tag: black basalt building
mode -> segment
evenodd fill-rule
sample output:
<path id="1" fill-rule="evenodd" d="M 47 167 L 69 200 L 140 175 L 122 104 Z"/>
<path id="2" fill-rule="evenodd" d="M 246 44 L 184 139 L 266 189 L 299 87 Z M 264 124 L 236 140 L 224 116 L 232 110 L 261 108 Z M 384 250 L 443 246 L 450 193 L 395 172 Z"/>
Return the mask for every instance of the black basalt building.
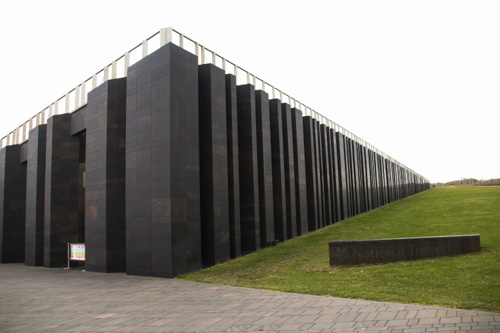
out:
<path id="1" fill-rule="evenodd" d="M 50 117 L 45 125 L 40 125 L 31 130 L 27 142 L 0 148 L 0 263 L 23 262 L 28 266 L 63 267 L 67 265 L 67 243 L 86 243 L 86 270 L 166 277 L 173 277 L 227 261 L 282 241 L 288 240 L 427 189 L 429 185 L 427 180 L 309 115 L 251 84 L 237 85 L 235 76 L 212 64 L 199 64 L 199 57 L 172 43 L 166 44 L 129 67 L 126 78 L 108 80 L 88 93 L 87 103 L 74 112 Z"/>

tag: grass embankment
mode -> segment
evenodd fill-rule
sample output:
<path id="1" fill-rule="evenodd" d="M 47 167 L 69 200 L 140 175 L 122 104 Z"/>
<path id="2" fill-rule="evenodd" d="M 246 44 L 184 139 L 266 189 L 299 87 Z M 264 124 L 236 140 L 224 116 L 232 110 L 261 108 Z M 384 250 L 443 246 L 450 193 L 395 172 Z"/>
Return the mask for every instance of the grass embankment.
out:
<path id="1" fill-rule="evenodd" d="M 388 205 L 309 234 L 251 254 L 224 264 L 219 265 L 179 278 L 194 281 L 307 294 L 452 307 L 496 311 L 500 312 L 500 188 L 440 187 Z M 459 234 L 480 234 L 482 252 L 468 255 L 384 264 L 333 268 L 329 266 L 328 242 L 336 240 L 454 235 Z"/>

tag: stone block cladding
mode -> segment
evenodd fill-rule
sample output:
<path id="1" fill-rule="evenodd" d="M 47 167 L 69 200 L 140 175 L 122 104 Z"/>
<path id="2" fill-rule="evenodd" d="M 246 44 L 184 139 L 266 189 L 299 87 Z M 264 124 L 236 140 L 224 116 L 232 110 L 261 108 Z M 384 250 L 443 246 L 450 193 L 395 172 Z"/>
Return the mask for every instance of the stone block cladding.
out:
<path id="1" fill-rule="evenodd" d="M 126 78 L 110 80 L 89 92 L 87 104 L 72 114 L 56 115 L 30 132 L 29 141 L 21 146 L 8 146 L 0 151 L 0 262 L 25 261 L 26 265 L 65 266 L 67 262 L 67 242 L 86 242 L 86 269 L 101 272 L 125 271 L 129 274 L 165 277 L 173 277 L 227 261 L 282 241 L 288 240 L 427 189 L 429 185 L 425 180 L 324 124 L 250 84 L 236 85 L 236 77 L 211 64 L 199 65 L 198 57 L 170 42 L 130 67 Z"/>

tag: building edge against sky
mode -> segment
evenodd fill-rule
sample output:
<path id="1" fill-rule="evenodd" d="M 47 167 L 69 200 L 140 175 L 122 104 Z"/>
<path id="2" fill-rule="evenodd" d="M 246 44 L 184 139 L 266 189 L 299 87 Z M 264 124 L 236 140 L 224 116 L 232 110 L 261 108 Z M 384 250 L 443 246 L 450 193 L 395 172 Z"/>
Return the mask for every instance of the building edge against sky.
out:
<path id="1" fill-rule="evenodd" d="M 41 112 L 3 139 L 0 154 L 1 262 L 24 262 L 28 265 L 58 267 L 67 265 L 67 243 L 86 242 L 86 268 L 97 272 L 126 271 L 131 274 L 171 277 L 223 262 L 280 241 L 287 240 L 429 188 L 427 180 L 327 119 L 263 81 L 171 29 L 163 29 L 149 40 L 156 38 L 160 41 L 154 52 L 146 40 L 136 49 L 143 52 L 135 62 L 133 49 Z M 120 63 L 128 76 L 117 78 Z M 59 104 L 64 105 L 64 114 L 59 114 Z M 195 48 L 190 52 L 188 42 Z"/>

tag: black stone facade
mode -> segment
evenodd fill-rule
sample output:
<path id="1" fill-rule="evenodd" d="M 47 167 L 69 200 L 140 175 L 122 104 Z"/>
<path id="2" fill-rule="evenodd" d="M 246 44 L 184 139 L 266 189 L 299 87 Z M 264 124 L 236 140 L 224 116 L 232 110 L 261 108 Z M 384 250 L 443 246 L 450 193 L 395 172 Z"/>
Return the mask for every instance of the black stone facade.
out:
<path id="1" fill-rule="evenodd" d="M 224 262 L 280 241 L 285 241 L 430 188 L 426 181 L 340 132 L 278 99 L 269 99 L 268 94 L 249 84 L 237 86 L 236 77 L 211 64 L 198 65 L 198 57 L 172 44 L 167 44 L 129 68 L 127 78 L 108 81 L 89 93 L 87 105 L 72 114 L 56 115 L 30 132 L 29 141 L 21 146 L 10 146 L 0 150 L 0 258 L 2 262 L 25 261 L 26 265 L 65 266 L 67 262 L 67 242 L 86 242 L 86 269 L 101 272 L 125 271 L 129 274 L 172 277 Z M 14 188 L 11 179 L 17 179 Z"/>
<path id="2" fill-rule="evenodd" d="M 168 44 L 135 64 L 128 69 L 127 85 L 126 130 L 126 268 L 127 274 L 170 277 L 201 269 L 202 257 L 200 210 L 200 161 L 198 83 L 198 58 L 173 44 Z"/>
<path id="3" fill-rule="evenodd" d="M 85 192 L 85 218 L 86 270 L 102 272 L 122 272 L 126 270 L 125 255 L 125 134 L 126 89 L 126 79 L 110 80 L 88 93 L 87 111 L 85 121 L 86 127 L 85 164 L 86 177 Z"/>
<path id="4" fill-rule="evenodd" d="M 25 226 L 26 174 L 26 164 L 20 164 L 20 145 L 6 146 L 0 150 L 0 249 L 0 263 L 9 263 L 24 262 L 25 246 Z"/>
<path id="5" fill-rule="evenodd" d="M 79 191 L 80 185 L 80 137 L 70 135 L 71 123 L 71 114 L 64 114 L 51 117 L 47 122 L 46 147 L 45 181 L 44 230 L 44 267 L 63 267 L 67 265 L 67 244 L 84 242 L 84 222 L 80 218 L 79 211 L 80 195 Z"/>
<path id="6" fill-rule="evenodd" d="M 229 194 L 228 169 L 226 94 L 226 78 L 223 70 L 211 64 L 199 65 L 198 79 L 199 89 L 199 127 L 200 149 L 200 194 L 202 247 L 202 265 L 207 267 L 230 260 Z"/>
<path id="7" fill-rule="evenodd" d="M 25 264 L 31 266 L 44 266 L 44 209 L 45 187 L 46 133 L 46 125 L 41 125 L 30 131 L 27 149 L 26 204 L 25 246 Z"/>

